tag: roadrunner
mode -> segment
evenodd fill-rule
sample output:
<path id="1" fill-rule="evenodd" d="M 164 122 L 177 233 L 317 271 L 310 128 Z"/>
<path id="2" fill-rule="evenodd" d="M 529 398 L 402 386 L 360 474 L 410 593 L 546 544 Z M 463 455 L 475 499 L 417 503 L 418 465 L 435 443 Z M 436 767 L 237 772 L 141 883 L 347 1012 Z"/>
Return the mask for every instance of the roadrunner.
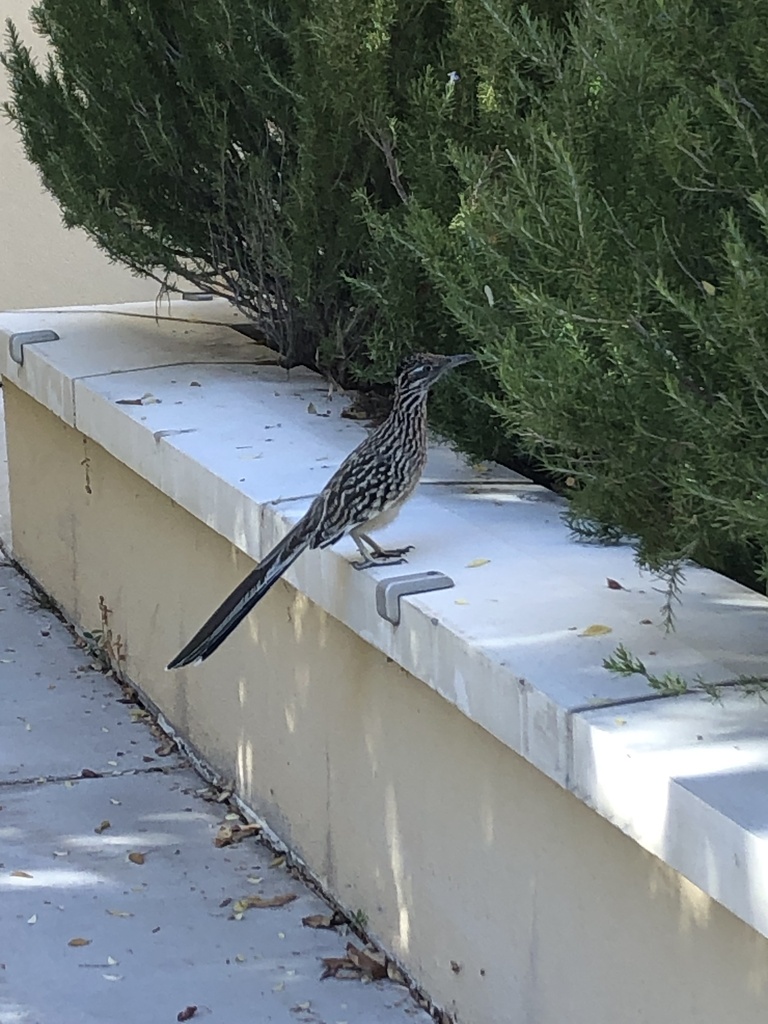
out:
<path id="1" fill-rule="evenodd" d="M 401 564 L 412 546 L 390 550 L 381 548 L 368 534 L 392 521 L 416 488 L 427 458 L 427 399 L 430 388 L 446 371 L 473 360 L 474 355 L 454 355 L 417 354 L 406 359 L 398 372 L 392 410 L 386 421 L 364 439 L 344 461 L 302 518 L 217 609 L 184 648 L 167 666 L 171 669 L 202 662 L 214 652 L 306 548 L 327 548 L 349 533 L 356 544 L 362 559 L 352 563 L 357 570 L 376 565 Z"/>

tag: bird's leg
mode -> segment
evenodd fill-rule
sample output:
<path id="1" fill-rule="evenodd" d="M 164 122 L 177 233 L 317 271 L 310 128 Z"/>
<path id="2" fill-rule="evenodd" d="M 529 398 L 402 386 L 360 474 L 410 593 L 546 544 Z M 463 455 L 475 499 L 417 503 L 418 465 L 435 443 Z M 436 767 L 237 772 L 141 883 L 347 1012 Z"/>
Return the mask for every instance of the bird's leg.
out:
<path id="1" fill-rule="evenodd" d="M 392 565 L 401 564 L 406 561 L 404 555 L 412 549 L 412 545 L 404 548 L 388 550 L 382 548 L 367 535 L 355 530 L 350 533 L 362 556 L 361 560 L 350 563 L 359 570 L 379 565 Z M 366 550 L 365 544 L 369 545 L 370 551 Z"/>
<path id="2" fill-rule="evenodd" d="M 372 550 L 372 557 L 377 559 L 382 558 L 386 559 L 395 558 L 405 561 L 404 556 L 413 549 L 414 545 L 408 545 L 402 548 L 390 549 L 382 549 L 369 535 L 362 533 L 357 534 Z"/>
<path id="3" fill-rule="evenodd" d="M 377 564 L 365 547 L 362 541 L 355 532 L 351 532 L 351 535 L 356 544 L 361 555 L 361 559 L 350 563 L 355 569 L 360 570 L 368 568 Z"/>

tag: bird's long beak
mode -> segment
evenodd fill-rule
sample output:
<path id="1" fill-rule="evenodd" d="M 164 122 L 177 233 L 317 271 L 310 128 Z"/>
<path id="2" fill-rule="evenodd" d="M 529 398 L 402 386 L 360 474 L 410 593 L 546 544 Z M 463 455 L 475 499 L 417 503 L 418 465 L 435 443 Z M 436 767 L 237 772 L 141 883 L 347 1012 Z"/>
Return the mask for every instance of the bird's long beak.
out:
<path id="1" fill-rule="evenodd" d="M 473 354 L 460 354 L 447 357 L 446 369 L 450 369 L 477 360 L 477 356 Z"/>

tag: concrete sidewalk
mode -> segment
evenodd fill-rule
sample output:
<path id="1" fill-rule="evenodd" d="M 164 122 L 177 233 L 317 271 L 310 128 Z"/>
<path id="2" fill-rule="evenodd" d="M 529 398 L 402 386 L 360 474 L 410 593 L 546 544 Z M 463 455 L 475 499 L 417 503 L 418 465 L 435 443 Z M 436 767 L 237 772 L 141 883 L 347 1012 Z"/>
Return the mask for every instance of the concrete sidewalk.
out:
<path id="1" fill-rule="evenodd" d="M 400 984 L 331 978 L 321 981 L 322 957 L 342 957 L 352 935 L 302 926 L 304 916 L 330 913 L 329 908 L 252 837 L 218 849 L 213 842 L 229 808 L 200 798 L 205 782 L 177 755 L 160 756 L 157 739 L 114 681 L 93 668 L 87 655 L 53 613 L 43 609 L 12 565 L 0 564 L 0 1024 L 171 1024 L 179 1018 L 236 1024 L 267 1022 L 314 1024 L 393 1024 L 431 1020 Z M 235 902 L 256 893 L 264 898 L 295 896 L 287 905 L 236 910 Z"/>

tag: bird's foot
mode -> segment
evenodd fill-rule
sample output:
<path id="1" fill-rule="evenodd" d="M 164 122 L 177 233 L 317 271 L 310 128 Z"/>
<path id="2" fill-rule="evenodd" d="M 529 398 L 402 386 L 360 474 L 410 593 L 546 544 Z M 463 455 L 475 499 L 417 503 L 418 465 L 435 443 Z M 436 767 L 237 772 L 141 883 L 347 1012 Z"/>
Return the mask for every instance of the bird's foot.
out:
<path id="1" fill-rule="evenodd" d="M 414 545 L 409 545 L 401 548 L 391 549 L 375 548 L 370 556 L 375 560 L 384 559 L 399 559 L 400 562 L 406 561 L 405 555 L 414 549 Z"/>
<path id="2" fill-rule="evenodd" d="M 366 558 L 357 560 L 350 563 L 356 570 L 363 570 L 372 567 L 377 567 L 404 564 L 408 560 L 398 551 L 383 551 L 370 555 Z M 402 550 L 407 552 L 411 548 L 407 548 Z"/>

